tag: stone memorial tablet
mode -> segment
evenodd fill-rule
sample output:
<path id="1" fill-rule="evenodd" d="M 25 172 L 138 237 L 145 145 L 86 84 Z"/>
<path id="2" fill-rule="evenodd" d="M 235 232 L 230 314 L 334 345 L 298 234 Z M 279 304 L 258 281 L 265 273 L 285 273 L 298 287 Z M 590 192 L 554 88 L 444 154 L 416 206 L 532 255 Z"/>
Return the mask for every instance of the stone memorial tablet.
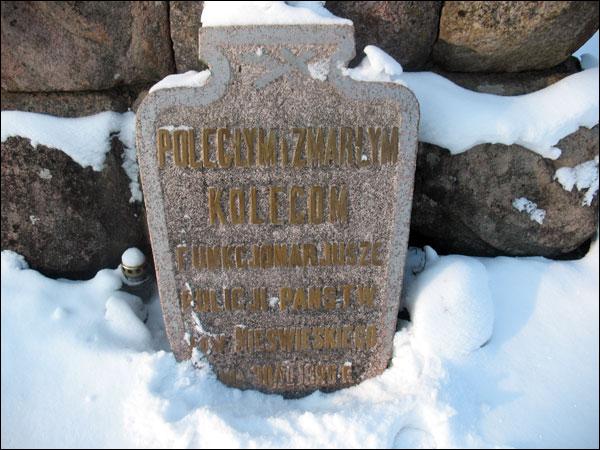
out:
<path id="1" fill-rule="evenodd" d="M 159 289 L 169 341 L 178 360 L 190 359 L 194 347 L 209 361 L 219 379 L 230 386 L 298 397 L 316 390 L 330 391 L 349 386 L 381 373 L 390 360 L 398 310 L 409 226 L 417 140 L 418 106 L 414 95 L 405 87 L 389 83 L 357 82 L 344 75 L 344 69 L 355 53 L 352 25 L 286 25 L 266 26 L 209 27 L 200 29 L 200 57 L 210 66 L 210 76 L 203 86 L 160 89 L 148 95 L 137 112 L 137 135 L 140 166 Z"/>

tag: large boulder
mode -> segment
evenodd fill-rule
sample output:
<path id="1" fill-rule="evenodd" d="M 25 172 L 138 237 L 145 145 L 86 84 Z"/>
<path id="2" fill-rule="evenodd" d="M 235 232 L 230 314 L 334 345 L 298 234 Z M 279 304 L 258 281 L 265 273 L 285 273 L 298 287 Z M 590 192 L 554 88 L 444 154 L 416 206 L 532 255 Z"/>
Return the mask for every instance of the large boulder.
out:
<path id="1" fill-rule="evenodd" d="M 570 57 L 564 63 L 549 69 L 534 71 L 495 73 L 457 72 L 453 72 L 445 71 L 438 67 L 432 67 L 433 71 L 449 79 L 460 86 L 474 91 L 505 96 L 509 96 L 522 95 L 543 89 L 580 70 L 580 64 L 578 59 L 574 57 Z"/>
<path id="2" fill-rule="evenodd" d="M 1 5 L 1 88 L 10 91 L 70 91 L 107 89 L 117 85 L 145 83 L 156 81 L 173 72 L 174 67 L 169 32 L 168 5 L 165 1 L 81 2 L 23 2 L 3 1 Z"/>
<path id="3" fill-rule="evenodd" d="M 442 9 L 439 28 L 439 35 L 433 50 L 433 57 L 436 62 L 451 71 L 474 72 L 513 72 L 549 68 L 562 62 L 589 39 L 598 28 L 599 20 L 599 2 L 593 1 L 445 1 Z"/>
<path id="4" fill-rule="evenodd" d="M 203 1 L 171 1 L 169 4 L 170 12 L 169 16 L 170 20 L 170 30 L 176 69 L 179 74 L 190 70 L 194 70 L 198 71 L 203 70 L 207 67 L 205 63 L 199 60 L 198 37 L 201 24 L 201 16 L 203 8 Z"/>
<path id="5" fill-rule="evenodd" d="M 41 113 L 62 117 L 78 117 L 90 115 L 106 111 L 125 112 L 129 110 L 137 98 L 138 91 L 124 87 L 110 90 L 91 92 L 40 92 L 30 93 L 1 91 L 1 110 L 14 110 Z"/>
<path id="6" fill-rule="evenodd" d="M 584 193 L 577 190 L 567 191 L 554 178 L 557 168 L 572 167 L 594 159 L 598 154 L 598 125 L 592 129 L 582 128 L 561 140 L 557 146 L 564 152 L 557 161 L 548 160 L 518 145 L 487 144 L 479 145 L 462 154 L 452 155 L 445 149 L 433 145 L 420 143 L 419 148 L 411 224 L 411 238 L 414 244 L 427 243 L 443 253 L 456 253 L 485 256 L 508 255 L 539 255 L 556 258 L 563 257 L 574 251 L 596 233 L 598 210 L 597 194 L 590 206 L 582 204 Z M 541 224 L 525 212 L 520 212 L 513 204 L 514 200 L 525 197 L 547 212 Z"/>
<path id="7" fill-rule="evenodd" d="M 381 48 L 400 62 L 405 70 L 419 70 L 425 68 L 428 61 L 437 36 L 440 11 L 442 2 L 438 1 L 327 1 L 326 6 L 331 12 L 338 16 L 350 19 L 354 22 L 357 54 L 357 61 L 363 58 L 362 49 L 367 45 L 375 45 Z"/>
<path id="8" fill-rule="evenodd" d="M 51 276 L 88 277 L 101 268 L 116 267 L 119 263 L 121 253 L 130 246 L 148 247 L 144 231 L 141 202 L 130 203 L 129 179 L 122 167 L 123 145 L 116 137 L 112 139 L 112 147 L 106 158 L 104 170 L 97 172 L 88 167 L 84 169 L 63 152 L 40 145 L 34 149 L 27 138 L 11 137 L 1 144 L 1 175 L 2 179 L 1 202 L 2 227 L 1 234 L 1 248 L 13 250 L 25 256 L 31 267 Z"/>

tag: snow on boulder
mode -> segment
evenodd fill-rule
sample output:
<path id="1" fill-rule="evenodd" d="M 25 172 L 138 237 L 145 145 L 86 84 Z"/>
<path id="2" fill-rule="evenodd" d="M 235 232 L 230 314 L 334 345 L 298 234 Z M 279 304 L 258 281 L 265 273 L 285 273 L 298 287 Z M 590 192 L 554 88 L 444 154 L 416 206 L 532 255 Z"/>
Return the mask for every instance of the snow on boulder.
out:
<path id="1" fill-rule="evenodd" d="M 86 278 L 104 267 L 118 265 L 123 250 L 134 245 L 144 248 L 146 244 L 143 231 L 142 198 L 138 180 L 138 168 L 135 150 L 135 117 L 133 113 L 106 112 L 86 117 L 69 118 L 19 111 L 2 111 L 2 227 L 1 240 L 3 249 L 9 249 L 24 255 L 32 267 L 49 275 Z"/>
<path id="2" fill-rule="evenodd" d="M 419 130 L 419 140 L 446 148 L 453 154 L 459 154 L 483 143 L 518 144 L 546 158 L 557 159 L 561 154 L 561 149 L 555 146 L 561 139 L 577 131 L 580 126 L 591 128 L 598 124 L 599 108 L 598 68 L 589 69 L 569 76 L 539 91 L 512 97 L 474 92 L 463 88 L 443 77 L 431 72 L 403 72 L 399 64 L 391 65 L 392 58 L 382 50 L 369 45 L 365 50 L 366 56 L 358 67 L 343 70 L 344 74 L 358 81 L 389 81 L 405 85 L 414 92 L 420 105 L 421 119 Z"/>
<path id="3" fill-rule="evenodd" d="M 13 251 L 9 250 L 2 250 L 1 257 L 1 261 L 2 275 L 6 270 L 7 274 L 10 270 L 23 270 L 29 268 L 28 264 L 23 256 Z"/>
<path id="4" fill-rule="evenodd" d="M 210 77 L 211 73 L 210 70 L 205 70 L 200 72 L 191 70 L 184 73 L 168 75 L 150 88 L 148 93 L 151 93 L 158 90 L 181 87 L 201 87 L 205 85 Z"/>
<path id="5" fill-rule="evenodd" d="M 598 163 L 599 161 L 597 155 L 594 160 L 587 161 L 574 167 L 563 167 L 558 169 L 555 174 L 554 179 L 558 181 L 566 191 L 571 192 L 574 186 L 580 191 L 585 189 L 585 194 L 581 205 L 591 206 L 592 202 L 598 191 L 599 185 Z"/>
<path id="6" fill-rule="evenodd" d="M 451 359 L 463 357 L 484 345 L 492 336 L 494 317 L 492 298 L 488 284 L 488 277 L 485 267 L 477 259 L 461 256 L 447 256 L 433 261 L 414 281 L 409 287 L 406 302 L 412 320 L 415 343 L 423 352 Z"/>

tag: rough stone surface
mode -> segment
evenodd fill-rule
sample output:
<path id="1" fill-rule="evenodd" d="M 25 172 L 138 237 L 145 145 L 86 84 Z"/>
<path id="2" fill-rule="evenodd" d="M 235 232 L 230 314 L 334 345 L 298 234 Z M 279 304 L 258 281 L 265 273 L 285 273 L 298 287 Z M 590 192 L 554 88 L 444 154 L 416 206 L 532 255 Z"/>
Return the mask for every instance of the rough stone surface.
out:
<path id="1" fill-rule="evenodd" d="M 170 30 L 175 62 L 176 72 L 181 73 L 191 70 L 201 71 L 207 68 L 206 64 L 199 59 L 198 50 L 198 33 L 201 26 L 201 16 L 203 8 L 203 1 L 169 1 L 170 21 Z"/>
<path id="2" fill-rule="evenodd" d="M 51 276 L 64 276 L 82 278 L 93 276 L 99 269 L 118 266 L 122 252 L 133 245 L 147 250 L 141 218 L 141 206 L 138 202 L 130 203 L 129 179 L 122 169 L 122 145 L 115 137 L 103 171 L 97 173 L 90 168 L 83 168 L 61 151 L 41 146 L 33 148 L 28 139 L 12 137 L 2 143 L 1 175 L 2 179 L 1 202 L 2 229 L 1 234 L 2 249 L 14 250 L 24 256 L 32 268 Z"/>
<path id="3" fill-rule="evenodd" d="M 589 39 L 598 28 L 599 20 L 599 5 L 597 1 L 494 1 L 445 1 L 442 9 L 439 30 L 439 36 L 434 46 L 433 55 L 434 60 L 448 70 L 464 72 L 516 72 L 549 68 L 562 62 Z"/>
<path id="4" fill-rule="evenodd" d="M 425 68 L 437 37 L 440 12 L 442 1 L 327 1 L 326 6 L 331 12 L 338 16 L 350 19 L 354 22 L 356 41 L 356 58 L 354 62 L 358 62 L 364 57 L 363 50 L 366 45 L 375 45 L 381 48 L 395 58 L 405 70 L 420 70 Z"/>
<path id="5" fill-rule="evenodd" d="M 354 384 L 382 372 L 390 360 L 398 310 L 409 223 L 417 136 L 418 108 L 414 95 L 404 87 L 389 83 L 361 83 L 342 76 L 340 67 L 350 60 L 353 50 L 353 29 L 349 26 L 276 26 L 252 27 L 202 28 L 201 53 L 209 63 L 212 75 L 205 87 L 158 90 L 146 96 L 137 112 L 137 147 L 160 293 L 168 336 L 177 359 L 190 358 L 195 347 L 205 354 L 220 379 L 230 385 L 295 396 L 319 389 L 327 391 Z M 326 242 L 369 242 L 381 244 L 381 263 L 319 265 L 315 260 L 304 267 L 240 267 L 211 270 L 194 267 L 192 246 L 245 245 L 240 251 L 245 262 L 254 244 L 313 244 L 322 258 Z M 338 130 L 342 127 L 383 127 L 388 134 L 394 126 L 399 128 L 399 152 L 397 164 L 370 164 L 366 134 L 362 140 L 365 147 L 360 168 L 353 163 L 347 166 L 292 167 L 291 162 L 299 141 L 293 127 L 323 127 Z M 222 168 L 176 166 L 171 155 L 181 155 L 180 150 L 167 151 L 163 169 L 157 163 L 157 138 L 164 149 L 175 142 L 189 135 L 189 126 L 194 134 L 192 150 L 200 156 L 205 128 L 229 127 L 232 138 L 225 138 L 224 153 L 231 156 L 239 147 L 243 158 L 249 153 L 246 136 L 237 148 L 234 130 L 257 128 L 276 131 L 276 162 L 271 166 Z M 348 220 L 289 224 L 291 186 L 348 189 Z M 280 288 L 306 289 L 331 286 L 329 301 L 305 309 L 296 290 L 294 307 L 281 293 Z M 245 189 L 245 220 L 232 225 L 228 191 L 232 188 Z M 209 212 L 209 188 L 224 190 L 225 224 L 215 215 L 212 225 Z M 283 224 L 272 223 L 268 186 L 282 186 L 275 209 Z M 376 290 L 372 304 L 358 304 L 356 286 L 374 286 Z M 242 288 L 241 307 L 228 307 L 224 289 Z M 266 289 L 265 302 L 254 312 L 249 304 L 253 289 Z M 257 190 L 257 212 L 263 224 L 250 224 L 253 185 Z M 214 289 L 216 302 L 207 308 L 199 295 L 199 289 Z M 340 339 L 340 348 L 322 348 L 325 329 L 331 330 L 326 346 L 337 346 L 331 339 Z M 255 352 L 245 345 L 247 333 L 257 336 Z M 209 143 L 209 159 L 217 162 L 214 134 Z M 307 195 L 302 194 L 296 206 L 307 215 Z M 287 332 L 299 348 L 282 349 Z M 339 287 L 345 285 L 354 286 L 345 297 Z M 265 350 L 267 335 L 275 351 Z M 309 71 L 311 64 L 330 71 Z M 324 208 L 328 217 L 331 212 L 329 201 Z M 282 150 L 281 138 L 290 145 Z M 298 162 L 307 156 L 300 151 Z M 368 346 L 362 337 L 369 333 Z M 323 380 L 323 369 L 330 373 Z"/>
<path id="6" fill-rule="evenodd" d="M 580 69 L 579 61 L 575 58 L 571 57 L 561 64 L 555 67 L 548 69 L 536 71 L 530 71 L 514 73 L 483 73 L 461 72 L 449 72 L 436 67 L 431 70 L 449 79 L 455 83 L 467 89 L 479 92 L 507 96 L 522 95 L 540 90 L 572 74 L 577 73 Z"/>
<path id="7" fill-rule="evenodd" d="M 30 93 L 1 91 L 1 110 L 15 110 L 48 114 L 63 117 L 79 117 L 107 111 L 126 112 L 131 106 L 136 98 L 136 91 L 124 88 L 107 91 L 87 92 L 44 92 Z"/>
<path id="8" fill-rule="evenodd" d="M 598 125 L 592 129 L 582 128 L 560 141 L 557 146 L 564 152 L 557 161 L 547 160 L 518 145 L 487 144 L 478 146 L 464 153 L 452 156 L 448 151 L 434 145 L 420 143 L 419 148 L 411 229 L 411 240 L 415 243 L 427 243 L 443 253 L 456 253 L 485 256 L 508 255 L 538 255 L 557 258 L 575 250 L 597 232 L 598 200 L 596 195 L 591 207 L 582 205 L 583 193 L 576 190 L 568 193 L 553 177 L 559 167 L 571 167 L 592 159 L 598 154 Z M 517 211 L 512 205 L 513 199 L 525 197 L 547 211 L 542 225 L 532 220 L 527 214 Z"/>
<path id="9" fill-rule="evenodd" d="M 107 89 L 117 85 L 142 83 L 156 81 L 173 72 L 173 57 L 170 43 L 167 2 L 20 2 L 4 1 L 1 6 L 2 37 L 1 42 L 1 88 L 10 91 L 70 91 Z"/>

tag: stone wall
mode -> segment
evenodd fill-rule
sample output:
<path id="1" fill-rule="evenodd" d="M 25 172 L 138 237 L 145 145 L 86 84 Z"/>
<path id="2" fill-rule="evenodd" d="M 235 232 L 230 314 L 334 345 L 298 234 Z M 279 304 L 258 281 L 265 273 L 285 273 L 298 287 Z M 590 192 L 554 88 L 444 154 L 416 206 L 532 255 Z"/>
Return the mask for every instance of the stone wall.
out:
<path id="1" fill-rule="evenodd" d="M 2 110 L 17 110 L 47 113 L 64 117 L 75 117 L 109 110 L 126 112 L 151 85 L 170 73 L 205 69 L 204 63 L 197 58 L 197 34 L 203 2 L 6 2 L 2 2 L 1 74 Z M 560 143 L 564 155 L 556 161 L 546 160 L 518 146 L 483 145 L 456 157 L 443 148 L 425 144 L 420 145 L 411 230 L 413 243 L 430 245 L 442 251 L 480 255 L 542 255 L 550 257 L 575 257 L 596 230 L 598 201 L 596 197 L 591 207 L 581 205 L 581 193 L 565 191 L 551 179 L 556 168 L 584 163 L 598 154 L 598 126 L 591 130 L 581 129 Z M 334 14 L 354 20 L 358 63 L 365 45 L 375 44 L 393 56 L 409 71 L 432 70 L 469 89 L 501 95 L 518 95 L 538 90 L 580 70 L 578 61 L 569 56 L 598 29 L 598 3 L 593 1 L 573 2 L 377 2 L 331 2 L 326 5 Z M 53 275 L 88 276 L 100 268 L 118 263 L 120 253 L 131 244 L 147 248 L 142 205 L 128 202 L 127 178 L 119 163 L 123 145 L 115 137 L 105 170 L 98 173 L 75 166 L 65 154 L 41 147 L 34 149 L 26 139 L 11 138 L 2 143 L 2 249 L 13 249 L 23 254 L 34 268 Z M 548 218 L 543 227 L 511 209 L 510 199 L 519 194 L 535 197 L 537 202 L 548 209 Z M 50 179 L 38 176 L 42 168 L 55 175 Z"/>

